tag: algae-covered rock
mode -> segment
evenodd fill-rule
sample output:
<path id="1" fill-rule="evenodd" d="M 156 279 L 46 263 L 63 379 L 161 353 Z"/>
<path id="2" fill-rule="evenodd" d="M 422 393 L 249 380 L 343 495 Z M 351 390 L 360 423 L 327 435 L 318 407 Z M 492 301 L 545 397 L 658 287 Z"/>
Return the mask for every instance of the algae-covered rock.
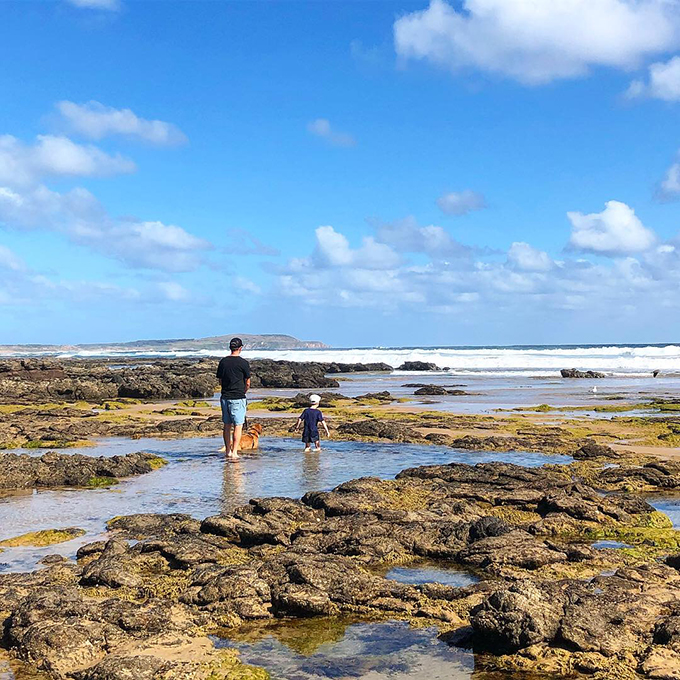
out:
<path id="1" fill-rule="evenodd" d="M 84 530 L 77 528 L 67 528 L 63 529 L 56 529 L 42 530 L 31 532 L 18 536 L 0 541 L 0 546 L 5 547 L 20 547 L 25 546 L 42 547 L 52 545 L 69 541 L 85 534 Z"/>
<path id="2" fill-rule="evenodd" d="M 80 454 L 63 454 L 52 451 L 39 456 L 31 456 L 27 454 L 0 454 L 0 489 L 44 488 L 59 487 L 97 487 L 108 486 L 115 483 L 117 479 L 148 473 L 164 465 L 165 461 L 157 455 L 146 452 L 141 452 L 109 457 L 93 457 Z"/>

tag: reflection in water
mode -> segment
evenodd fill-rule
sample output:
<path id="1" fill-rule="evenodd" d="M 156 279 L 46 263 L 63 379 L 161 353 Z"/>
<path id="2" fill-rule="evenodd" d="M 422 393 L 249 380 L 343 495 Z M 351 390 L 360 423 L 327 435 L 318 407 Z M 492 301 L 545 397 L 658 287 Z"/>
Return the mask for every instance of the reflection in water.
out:
<path id="1" fill-rule="evenodd" d="M 329 625 L 329 638 L 307 648 L 298 644 L 294 638 L 285 638 L 276 629 L 262 639 L 243 641 L 226 640 L 218 641 L 218 645 L 238 648 L 243 662 L 266 667 L 274 680 L 314 680 L 320 678 L 355 678 L 363 680 L 375 680 L 408 678 L 412 680 L 466 680 L 472 677 L 474 663 L 472 653 L 448 646 L 439 639 L 435 628 L 414 629 L 404 622 L 362 623 L 345 626 L 332 621 Z"/>
<path id="2" fill-rule="evenodd" d="M 402 567 L 394 567 L 385 574 L 385 578 L 402 583 L 416 585 L 427 583 L 438 583 L 451 586 L 460 587 L 464 587 L 476 583 L 480 580 L 475 576 L 461 569 L 457 569 L 449 566 L 442 566 L 431 564 L 422 564 L 422 565 Z"/>
<path id="3" fill-rule="evenodd" d="M 242 497 L 244 490 L 243 470 L 241 462 L 242 458 L 235 461 L 225 461 L 224 466 L 221 505 L 221 511 L 224 515 L 233 509 L 233 499 Z"/>
<path id="4" fill-rule="evenodd" d="M 72 557 L 80 545 L 102 537 L 106 521 L 114 516 L 138 513 L 186 513 L 198 518 L 229 511 L 255 497 L 285 496 L 299 498 L 308 490 L 329 489 L 347 480 L 365 476 L 392 478 L 402 469 L 414 466 L 455 462 L 475 463 L 502 460 L 530 466 L 571 462 L 567 456 L 548 456 L 536 453 L 511 453 L 458 451 L 445 447 L 402 444 L 328 441 L 322 454 L 304 453 L 297 439 L 262 438 L 260 452 L 243 456 L 237 463 L 226 464 L 217 438 L 192 438 L 172 441 L 151 440 L 108 439 L 87 451 L 89 455 L 114 455 L 146 450 L 165 457 L 170 463 L 154 472 L 124 481 L 110 489 L 74 490 L 49 490 L 0 496 L 0 540 L 35 530 L 65 527 L 79 527 L 87 532 L 82 538 L 46 548 L 24 548 L 8 549 L 0 555 L 0 562 L 7 564 L 3 569 L 21 570 L 33 568 L 41 557 L 50 552 Z"/>
<path id="5" fill-rule="evenodd" d="M 322 483 L 320 461 L 321 453 L 311 451 L 307 453 L 304 453 L 302 463 L 302 472 L 303 482 L 307 490 L 314 490 L 322 487 Z"/>

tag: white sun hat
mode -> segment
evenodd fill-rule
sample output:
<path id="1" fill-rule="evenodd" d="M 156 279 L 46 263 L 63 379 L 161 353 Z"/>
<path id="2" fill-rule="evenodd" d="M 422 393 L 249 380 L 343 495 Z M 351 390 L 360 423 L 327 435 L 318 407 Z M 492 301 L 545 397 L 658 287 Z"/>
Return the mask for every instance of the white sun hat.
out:
<path id="1" fill-rule="evenodd" d="M 321 397 L 317 394 L 311 394 L 309 398 L 311 404 L 319 404 L 321 400 Z"/>

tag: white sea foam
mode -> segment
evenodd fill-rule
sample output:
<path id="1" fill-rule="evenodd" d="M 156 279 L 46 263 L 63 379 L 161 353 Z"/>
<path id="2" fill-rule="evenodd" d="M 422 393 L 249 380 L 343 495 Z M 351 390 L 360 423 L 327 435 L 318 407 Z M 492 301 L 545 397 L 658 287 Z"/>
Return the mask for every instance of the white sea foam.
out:
<path id="1" fill-rule="evenodd" d="M 346 349 L 254 350 L 245 352 L 248 358 L 266 358 L 278 360 L 354 363 L 382 362 L 396 368 L 406 361 L 430 362 L 451 373 L 502 376 L 518 375 L 557 376 L 562 368 L 603 371 L 613 375 L 632 375 L 647 374 L 653 371 L 680 373 L 680 345 L 620 346 L 609 346 L 559 347 L 503 347 L 491 348 L 477 347 L 455 348 L 354 348 Z M 60 353 L 58 357 L 133 357 L 137 356 L 182 357 L 221 356 L 227 352 L 197 348 L 189 351 L 161 351 L 157 352 L 100 350 L 92 349 Z"/>

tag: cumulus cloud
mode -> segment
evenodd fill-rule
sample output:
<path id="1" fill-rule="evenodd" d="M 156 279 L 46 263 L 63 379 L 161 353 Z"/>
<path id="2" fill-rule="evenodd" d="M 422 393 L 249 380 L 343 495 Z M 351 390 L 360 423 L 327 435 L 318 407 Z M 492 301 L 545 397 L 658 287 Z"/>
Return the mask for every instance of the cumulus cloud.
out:
<path id="1" fill-rule="evenodd" d="M 275 292 L 283 297 L 304 298 L 307 304 L 372 310 L 389 313 L 409 310 L 420 317 L 425 313 L 467 316 L 473 306 L 478 314 L 511 314 L 510 318 L 529 313 L 553 313 L 557 310 L 585 310 L 634 309 L 651 301 L 665 308 L 680 309 L 677 289 L 680 284 L 680 239 L 660 244 L 652 231 L 645 227 L 626 204 L 610 200 L 600 214 L 569 213 L 572 224 L 572 250 L 577 248 L 584 253 L 556 261 L 547 253 L 525 242 L 513 242 L 501 260 L 496 252 L 480 251 L 462 246 L 465 257 L 441 257 L 434 251 L 416 250 L 427 257 L 413 260 L 391 258 L 371 268 L 356 253 L 362 249 L 352 247 L 346 235 L 330 227 L 317 228 L 317 242 L 311 255 L 292 260 L 279 272 Z M 415 252 L 419 226 L 410 217 L 403 232 L 387 224 L 383 233 L 379 224 L 374 235 L 365 237 L 379 244 L 389 239 L 393 254 Z M 587 259 L 591 255 L 608 255 L 608 259 Z"/>
<path id="2" fill-rule="evenodd" d="M 680 195 L 680 162 L 675 162 L 668 169 L 663 179 L 660 183 L 657 192 L 657 198 L 662 201 L 667 201 L 676 200 Z"/>
<path id="3" fill-rule="evenodd" d="M 551 270 L 555 265 L 554 261 L 546 252 L 536 249 L 529 244 L 524 242 L 513 242 L 509 250 L 507 260 L 510 266 L 521 271 L 534 272 L 546 272 Z"/>
<path id="4" fill-rule="evenodd" d="M 323 139 L 333 146 L 346 147 L 350 147 L 356 144 L 355 138 L 349 133 L 338 131 L 332 127 L 330 121 L 323 118 L 312 120 L 307 126 L 307 130 L 313 135 Z"/>
<path id="5" fill-rule="evenodd" d="M 572 225 L 571 237 L 569 243 L 572 249 L 604 255 L 621 255 L 645 251 L 652 247 L 656 240 L 654 232 L 644 226 L 633 210 L 627 204 L 617 201 L 608 201 L 605 205 L 605 209 L 600 213 L 583 214 L 579 212 L 569 212 L 568 217 Z"/>
<path id="6" fill-rule="evenodd" d="M 68 3 L 76 7 L 86 9 L 116 11 L 120 9 L 121 5 L 120 0 L 67 0 Z"/>
<path id="7" fill-rule="evenodd" d="M 672 50 L 680 45 L 680 15 L 677 3 L 664 0 L 552 0 L 548 2 L 521 0 L 464 0 L 459 10 L 443 0 L 432 0 L 427 9 L 406 14 L 394 23 L 395 48 L 399 56 L 406 59 L 422 59 L 453 71 L 470 68 L 506 76 L 525 84 L 538 85 L 558 79 L 585 76 L 592 67 L 633 68 L 645 58 Z"/>
<path id="8" fill-rule="evenodd" d="M 202 262 L 202 253 L 212 247 L 208 242 L 194 236 L 179 226 L 165 224 L 159 221 L 123 220 L 112 218 L 94 196 L 84 188 L 76 188 L 62 194 L 41 185 L 22 191 L 0 187 L 0 223 L 11 228 L 43 228 L 63 233 L 72 241 L 119 260 L 130 267 L 156 269 L 167 271 L 189 271 L 197 268 Z"/>
<path id="9" fill-rule="evenodd" d="M 449 215 L 463 215 L 475 210 L 479 210 L 485 208 L 485 200 L 483 195 L 468 189 L 460 192 L 451 192 L 443 195 L 437 199 L 437 204 L 444 214 Z"/>
<path id="10" fill-rule="evenodd" d="M 647 97 L 670 101 L 680 101 L 680 56 L 675 56 L 667 62 L 658 62 L 649 66 L 649 76 L 648 81 L 640 80 L 633 80 L 626 94 L 630 98 Z"/>
<path id="11" fill-rule="evenodd" d="M 347 238 L 330 226 L 322 226 L 315 229 L 316 245 L 310 261 L 316 267 L 328 268 L 351 266 L 357 268 L 372 270 L 386 270 L 397 266 L 401 260 L 400 256 L 387 244 L 377 242 L 373 237 L 364 237 L 360 248 L 352 249 Z"/>
<path id="12" fill-rule="evenodd" d="M 412 215 L 396 222 L 378 224 L 376 230 L 376 238 L 381 242 L 389 245 L 399 252 L 412 253 L 425 253 L 437 258 L 453 257 L 467 254 L 469 249 L 451 237 L 442 227 L 434 225 L 420 226 Z"/>
<path id="13" fill-rule="evenodd" d="M 35 143 L 31 145 L 24 144 L 11 135 L 1 135 L 0 140 L 0 185 L 13 186 L 24 186 L 35 183 L 42 177 L 97 177 L 134 172 L 136 168 L 134 162 L 118 154 L 110 155 L 92 145 L 80 145 L 63 136 L 39 135 Z"/>
<path id="14" fill-rule="evenodd" d="M 140 139 L 156 145 L 176 145 L 185 143 L 187 139 L 186 135 L 174 124 L 159 120 L 149 120 L 139 117 L 131 109 L 118 109 L 104 105 L 96 101 L 90 101 L 83 104 L 79 104 L 69 101 L 60 101 L 56 106 L 62 121 L 71 131 L 81 134 L 88 138 L 98 140 L 108 136 L 117 135 Z"/>

